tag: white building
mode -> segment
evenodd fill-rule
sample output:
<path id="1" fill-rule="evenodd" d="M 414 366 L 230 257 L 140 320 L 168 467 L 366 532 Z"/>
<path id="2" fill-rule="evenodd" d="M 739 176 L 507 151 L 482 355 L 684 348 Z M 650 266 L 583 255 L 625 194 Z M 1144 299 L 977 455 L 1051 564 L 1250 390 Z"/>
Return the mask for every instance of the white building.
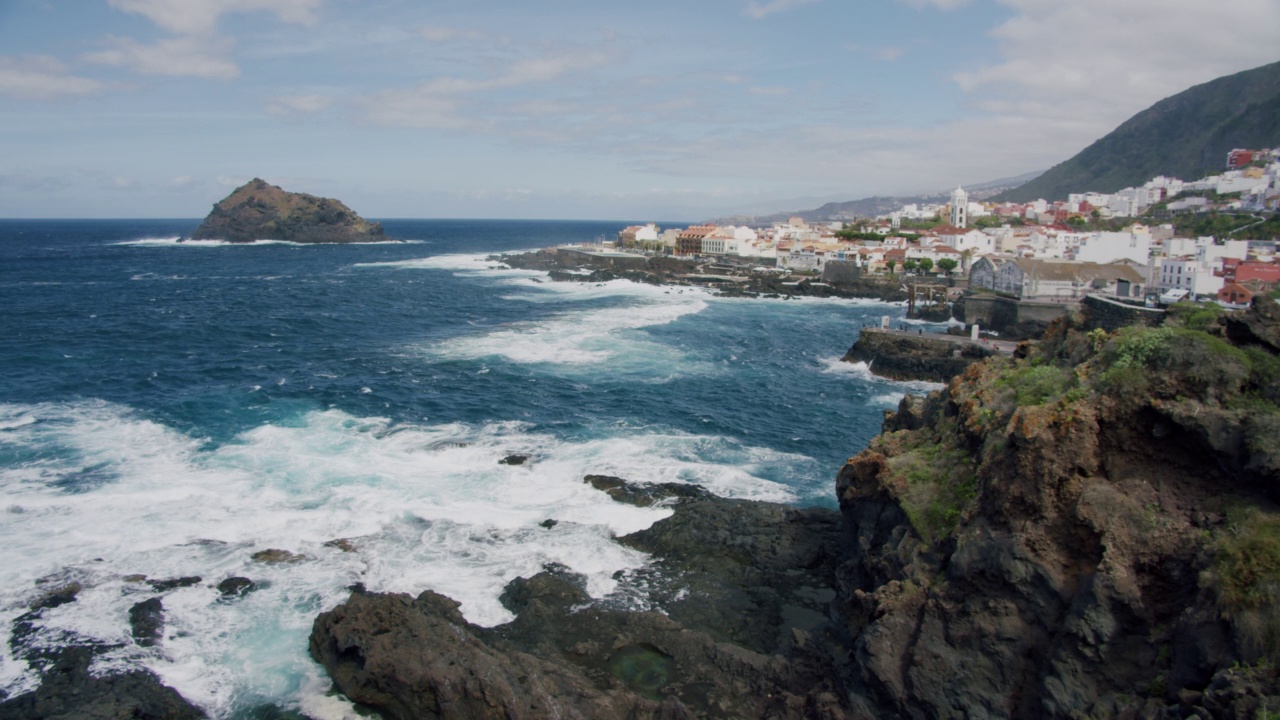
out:
<path id="1" fill-rule="evenodd" d="M 958 187 L 952 194 L 951 201 L 950 224 L 955 227 L 963 229 L 967 227 L 967 223 L 969 210 L 969 202 L 967 193 L 960 187 Z"/>
<path id="2" fill-rule="evenodd" d="M 1098 232 L 1087 235 L 1080 243 L 1075 253 L 1075 260 L 1086 262 L 1107 263 L 1127 259 L 1146 266 L 1150 261 L 1151 237 L 1144 227 L 1137 226 L 1128 232 Z"/>

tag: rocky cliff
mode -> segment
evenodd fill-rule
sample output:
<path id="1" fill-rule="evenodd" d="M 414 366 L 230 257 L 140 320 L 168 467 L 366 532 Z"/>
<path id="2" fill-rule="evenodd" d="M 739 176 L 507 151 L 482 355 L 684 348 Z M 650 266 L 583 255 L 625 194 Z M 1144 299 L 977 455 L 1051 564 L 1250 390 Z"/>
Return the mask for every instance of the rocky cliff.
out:
<path id="1" fill-rule="evenodd" d="M 216 205 L 191 237 L 195 239 L 217 239 L 240 243 L 266 239 L 305 243 L 337 243 L 386 241 L 381 224 L 364 220 L 338 200 L 288 192 L 257 178 L 237 189 Z"/>
<path id="2" fill-rule="evenodd" d="M 1280 707 L 1273 669 L 1280 647 L 1280 516 L 1274 508 L 1280 471 L 1280 360 L 1261 342 L 1234 346 L 1221 336 L 1225 326 L 1212 322 L 1208 332 L 1183 327 L 1129 328 L 1110 334 L 1061 320 L 1024 359 L 975 364 L 930 399 L 907 398 L 876 439 L 841 470 L 836 484 L 843 517 L 857 550 L 841 568 L 836 612 L 853 640 L 854 675 L 846 679 L 850 705 L 869 715 L 922 718 L 997 717 L 1253 717 L 1256 710 Z"/>

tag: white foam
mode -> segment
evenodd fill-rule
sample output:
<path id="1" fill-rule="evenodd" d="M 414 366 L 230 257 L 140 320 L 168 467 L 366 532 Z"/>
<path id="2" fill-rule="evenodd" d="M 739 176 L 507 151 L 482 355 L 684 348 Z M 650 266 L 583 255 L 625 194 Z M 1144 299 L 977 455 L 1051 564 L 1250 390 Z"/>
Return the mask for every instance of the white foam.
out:
<path id="1" fill-rule="evenodd" d="M 151 237 L 113 243 L 109 244 L 116 246 L 149 247 L 176 247 L 209 248 L 236 247 L 274 245 L 306 246 L 319 244 L 324 245 L 338 244 L 347 245 L 422 244 L 422 240 L 392 240 L 340 243 L 303 243 L 292 241 L 269 239 L 262 239 L 245 242 L 235 242 L 218 239 L 193 239 L 181 236 L 170 237 Z"/>
<path id="2" fill-rule="evenodd" d="M 460 254 L 445 254 L 395 261 L 364 263 L 356 263 L 354 267 L 371 268 L 386 268 L 416 270 L 451 270 L 477 272 L 489 271 L 498 273 L 503 271 L 542 275 L 546 273 L 535 271 L 513 270 L 498 260 L 491 260 L 495 253 L 462 253 Z"/>
<path id="3" fill-rule="evenodd" d="M 876 385 L 888 385 L 899 388 L 906 392 L 922 394 L 945 388 L 947 384 L 925 381 L 900 381 L 878 376 L 873 373 L 869 365 L 865 362 L 846 362 L 837 357 L 828 357 L 820 360 L 823 366 L 823 372 L 828 374 L 848 376 L 857 380 Z"/>
<path id="4" fill-rule="evenodd" d="M 403 425 L 331 411 L 307 413 L 285 426 L 260 426 L 217 448 L 105 402 L 0 407 L 0 418 L 37 418 L 0 434 L 0 453 L 14 459 L 0 471 L 0 533 L 5 538 L 6 562 L 0 566 L 0 622 L 9 619 L 41 594 L 36 580 L 56 575 L 45 587 L 73 579 L 84 586 L 76 601 L 43 612 L 41 637 L 52 643 L 67 632 L 122 645 L 99 662 L 101 672 L 144 665 L 217 718 L 237 711 L 253 698 L 321 710 L 326 717 L 342 717 L 348 710 L 321 696 L 328 685 L 305 651 L 313 615 L 345 600 L 348 585 L 359 581 L 371 590 L 414 593 L 433 588 L 458 600 L 469 620 L 489 626 L 511 618 L 496 598 L 512 577 L 533 575 L 547 562 L 561 563 L 586 576 L 588 590 L 599 597 L 615 588 L 614 572 L 643 565 L 645 556 L 613 542 L 612 537 L 647 527 L 671 511 L 618 504 L 581 481 L 584 474 L 610 474 L 640 481 L 694 481 L 727 496 L 793 500 L 791 490 L 760 477 L 812 459 L 750 447 L 722 438 L 618 428 L 603 429 L 597 438 L 566 442 L 521 423 Z M 199 575 L 202 583 L 164 593 L 166 636 L 158 648 L 140 648 L 131 641 L 127 621 L 130 606 L 157 593 L 146 585 L 124 579 L 135 572 L 157 579 Z M 265 586 L 233 603 L 220 602 L 214 584 L 230 576 L 246 576 Z M 33 679 L 22 664 L 0 652 L 0 682 L 10 693 L 29 689 Z M 298 564 L 267 565 L 250 560 L 253 552 L 281 548 L 310 558 Z M 533 458 L 524 466 L 499 465 L 498 460 L 515 452 Z M 324 544 L 337 538 L 350 538 L 356 553 Z M 545 518 L 559 521 L 550 529 L 539 526 Z"/>
<path id="5" fill-rule="evenodd" d="M 587 370 L 598 369 L 599 363 L 610 362 L 613 373 L 639 372 L 649 374 L 656 370 L 665 375 L 679 363 L 686 372 L 695 370 L 692 364 L 684 361 L 681 351 L 648 339 L 644 334 L 633 332 L 644 328 L 671 323 L 685 316 L 702 312 L 708 306 L 704 300 L 691 298 L 680 301 L 569 312 L 536 321 L 521 322 L 483 333 L 458 337 L 422 348 L 428 354 L 449 359 L 481 359 L 498 357 L 516 363 L 580 366 Z"/>

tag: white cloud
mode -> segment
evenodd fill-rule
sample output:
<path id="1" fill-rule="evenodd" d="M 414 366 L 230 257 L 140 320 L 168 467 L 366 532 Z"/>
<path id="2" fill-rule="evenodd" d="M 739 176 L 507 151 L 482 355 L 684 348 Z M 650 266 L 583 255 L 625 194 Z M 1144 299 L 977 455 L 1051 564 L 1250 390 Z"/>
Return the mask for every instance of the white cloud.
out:
<path id="1" fill-rule="evenodd" d="M 743 9 L 743 14 L 753 19 L 760 19 L 772 14 L 789 10 L 802 6 L 823 1 L 821 0 L 769 0 L 763 3 L 756 0 L 750 0 Z"/>
<path id="2" fill-rule="evenodd" d="M 99 94 L 104 88 L 104 84 L 96 80 L 72 75 L 63 63 L 49 56 L 32 56 L 20 58 L 0 56 L 0 94 L 20 99 L 45 100 Z"/>
<path id="3" fill-rule="evenodd" d="M 228 38 L 195 36 L 181 36 L 161 40 L 153 45 L 144 45 L 130 38 L 109 38 L 110 49 L 86 55 L 85 59 L 91 62 L 120 67 L 126 67 L 136 72 L 147 75 L 203 77 L 212 79 L 231 80 L 240 74 L 239 66 L 229 57 L 233 42 Z"/>
<path id="4" fill-rule="evenodd" d="M 781 87 L 773 86 L 769 87 L 759 86 L 749 87 L 749 92 L 754 95 L 767 96 L 784 96 L 790 94 L 790 90 L 785 87 Z"/>
<path id="5" fill-rule="evenodd" d="M 491 38 L 487 35 L 479 31 L 440 27 L 425 27 L 420 30 L 421 36 L 433 43 L 443 43 L 463 41 L 472 42 L 481 42 Z"/>
<path id="6" fill-rule="evenodd" d="M 943 10 L 952 10 L 967 4 L 971 1 L 969 0 L 897 0 L 905 3 L 910 6 L 918 9 L 928 7 L 934 7 Z"/>
<path id="7" fill-rule="evenodd" d="M 1047 3 L 1040 0 L 999 0 L 1015 14 L 991 32 L 1004 59 L 998 63 L 954 74 L 956 83 L 983 102 L 1011 100 L 1040 107 L 1046 116 L 1066 112 L 1094 116 L 1097 129 L 1105 131 L 1157 100 L 1213 78 L 1276 61 L 1274 37 L 1280 32 L 1280 5 L 1272 0 L 1236 0 L 1230 3 L 1205 3 L 1200 0 L 1125 0 L 1073 0 L 1069 3 Z"/>
<path id="8" fill-rule="evenodd" d="M 609 63 L 613 58 L 612 54 L 601 52 L 584 52 L 522 58 L 510 62 L 502 71 L 485 78 L 442 77 L 424 82 L 412 88 L 389 90 L 363 98 L 364 117 L 375 125 L 445 129 L 469 128 L 476 131 L 489 131 L 490 122 L 466 113 L 468 103 L 475 97 L 484 97 L 496 91 L 528 85 L 549 83 L 570 74 L 584 72 Z"/>
<path id="9" fill-rule="evenodd" d="M 230 13 L 259 12 L 272 12 L 284 22 L 307 25 L 314 23 L 316 19 L 316 11 L 323 0 L 107 0 L 111 6 L 124 12 L 142 15 L 161 27 L 178 34 L 195 34 L 211 32 L 216 26 L 221 16 Z"/>
<path id="10" fill-rule="evenodd" d="M 333 97 L 319 94 L 297 94 L 279 96 L 272 99 L 266 105 L 266 111 L 272 115 L 285 116 L 313 114 L 325 110 L 333 104 Z"/>
<path id="11" fill-rule="evenodd" d="M 190 175 L 182 175 L 171 178 L 167 184 L 169 189 L 177 190 L 181 190 L 189 188 L 194 184 L 194 178 Z"/>

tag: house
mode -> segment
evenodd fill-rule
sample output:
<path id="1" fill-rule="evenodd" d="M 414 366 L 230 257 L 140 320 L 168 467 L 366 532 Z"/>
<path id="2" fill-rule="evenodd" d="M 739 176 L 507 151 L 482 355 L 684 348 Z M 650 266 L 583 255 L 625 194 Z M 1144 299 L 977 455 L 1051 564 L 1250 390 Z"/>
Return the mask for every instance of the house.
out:
<path id="1" fill-rule="evenodd" d="M 969 271 L 969 283 L 971 288 L 983 288 L 995 291 L 996 285 L 996 276 L 1000 267 L 1006 260 L 990 256 L 983 256 L 973 262 Z"/>
<path id="2" fill-rule="evenodd" d="M 676 255 L 691 256 L 700 254 L 703 250 L 703 240 L 717 229 L 715 225 L 695 225 L 687 228 L 678 234 L 676 245 Z"/>
<path id="3" fill-rule="evenodd" d="M 619 232 L 618 239 L 618 245 L 625 247 L 633 247 L 641 243 L 656 243 L 659 238 L 659 231 L 657 227 L 653 222 L 642 226 L 630 226 Z"/>
<path id="4" fill-rule="evenodd" d="M 1076 299 L 1090 292 L 1099 292 L 1125 297 L 1141 296 L 1145 281 L 1142 275 L 1130 266 L 1118 263 L 1108 264 L 1023 258 L 1014 258 L 1002 264 L 995 274 L 995 290 L 1027 299 Z"/>
<path id="5" fill-rule="evenodd" d="M 1247 287 L 1237 282 L 1228 282 L 1217 294 L 1217 300 L 1221 303 L 1233 305 L 1248 305 L 1252 300 L 1255 293 Z"/>

